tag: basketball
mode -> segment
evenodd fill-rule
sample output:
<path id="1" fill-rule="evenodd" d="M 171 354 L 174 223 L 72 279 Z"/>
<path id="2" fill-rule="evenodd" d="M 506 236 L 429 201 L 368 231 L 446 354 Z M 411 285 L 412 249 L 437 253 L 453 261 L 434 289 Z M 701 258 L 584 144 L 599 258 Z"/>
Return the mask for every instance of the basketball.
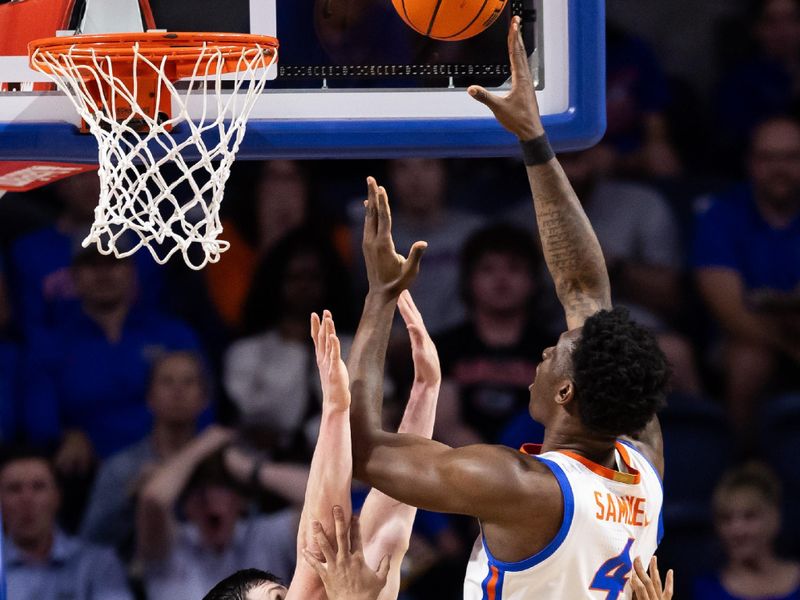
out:
<path id="1" fill-rule="evenodd" d="M 403 20 L 412 28 L 419 33 L 434 39 L 445 41 L 457 41 L 470 38 L 482 32 L 494 23 L 504 10 L 508 0 L 392 0 L 395 8 Z"/>

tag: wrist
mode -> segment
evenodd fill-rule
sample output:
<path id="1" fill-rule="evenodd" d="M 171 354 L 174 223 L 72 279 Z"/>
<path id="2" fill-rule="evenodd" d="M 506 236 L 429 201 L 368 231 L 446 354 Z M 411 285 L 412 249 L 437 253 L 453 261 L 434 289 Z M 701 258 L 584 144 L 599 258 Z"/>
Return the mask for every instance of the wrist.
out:
<path id="1" fill-rule="evenodd" d="M 392 306 L 396 304 L 399 297 L 399 293 L 395 293 L 393 290 L 386 288 L 379 288 L 371 285 L 367 294 L 365 301 L 365 306 L 368 304 L 382 306 Z"/>
<path id="2" fill-rule="evenodd" d="M 555 154 L 551 146 L 547 135 L 544 132 L 539 135 L 530 139 L 520 141 L 524 162 L 527 167 L 543 165 L 555 158 Z"/>

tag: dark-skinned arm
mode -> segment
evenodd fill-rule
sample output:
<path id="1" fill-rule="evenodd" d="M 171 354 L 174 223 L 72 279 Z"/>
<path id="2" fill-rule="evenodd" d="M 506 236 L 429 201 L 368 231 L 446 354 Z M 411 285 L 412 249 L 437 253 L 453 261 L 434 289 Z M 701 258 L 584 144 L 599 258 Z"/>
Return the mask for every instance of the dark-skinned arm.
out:
<path id="1" fill-rule="evenodd" d="M 610 281 L 601 248 L 589 221 L 558 160 L 553 158 L 543 164 L 526 167 L 534 202 L 534 207 L 547 266 L 555 282 L 557 294 L 565 312 L 569 330 L 581 327 L 586 319 L 600 310 L 611 308 Z M 520 33 L 520 18 L 514 16 L 509 33 L 508 42 L 512 73 L 511 91 L 504 97 L 499 97 L 478 86 L 471 86 L 468 91 L 474 98 L 487 106 L 501 124 L 523 142 L 530 141 L 545 135 L 524 46 Z M 638 446 L 659 470 L 663 472 L 663 444 L 658 420 L 656 416 L 636 440 Z"/>
<path id="2" fill-rule="evenodd" d="M 610 283 L 601 248 L 589 221 L 558 160 L 554 158 L 543 164 L 526 167 L 546 263 L 556 285 L 557 294 L 566 314 L 568 329 L 580 328 L 587 318 L 602 309 L 611 309 Z M 514 17 L 508 39 L 510 60 L 512 67 L 512 85 L 510 93 L 504 97 L 499 97 L 478 86 L 471 86 L 468 91 L 474 98 L 487 106 L 501 124 L 523 142 L 535 139 L 545 134 L 540 115 L 526 53 L 520 34 L 519 17 Z"/>
<path id="3" fill-rule="evenodd" d="M 351 425 L 354 476 L 401 502 L 435 511 L 465 514 L 496 521 L 511 517 L 510 510 L 521 500 L 516 493 L 528 488 L 524 481 L 523 456 L 511 449 L 491 446 L 472 446 L 456 449 L 420 436 L 385 432 L 381 426 L 381 415 L 384 363 L 392 320 L 400 293 L 410 285 L 416 275 L 425 245 L 419 242 L 413 246 L 408 260 L 396 253 L 391 234 L 391 215 L 386 192 L 371 177 L 368 182 L 363 248 L 369 283 L 369 289 L 362 316 L 350 354 L 348 368 L 351 384 Z M 502 486 L 507 503 L 498 503 L 497 490 Z"/>

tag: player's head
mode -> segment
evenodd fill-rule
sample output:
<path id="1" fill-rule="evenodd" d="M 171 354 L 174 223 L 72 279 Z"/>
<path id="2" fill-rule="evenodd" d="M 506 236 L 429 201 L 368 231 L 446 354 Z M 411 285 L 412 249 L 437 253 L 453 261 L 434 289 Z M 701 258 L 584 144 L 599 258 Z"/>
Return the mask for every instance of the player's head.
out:
<path id="1" fill-rule="evenodd" d="M 194 352 L 178 351 L 165 354 L 155 361 L 151 369 L 147 400 L 157 423 L 177 426 L 194 425 L 208 403 L 209 384 L 202 358 Z"/>
<path id="2" fill-rule="evenodd" d="M 183 494 L 183 506 L 187 519 L 199 529 L 201 542 L 208 548 L 223 552 L 232 543 L 237 523 L 246 510 L 246 498 L 245 491 L 227 472 L 222 453 L 218 452 L 201 463 L 195 470 Z"/>
<path id="3" fill-rule="evenodd" d="M 793 205 L 800 208 L 800 121 L 790 117 L 775 117 L 764 121 L 755 128 L 751 140 L 748 167 L 755 191 L 760 200 L 778 207 Z"/>
<path id="4" fill-rule="evenodd" d="M 537 288 L 538 273 L 541 263 L 541 255 L 534 241 L 526 231 L 510 225 L 495 225 L 476 232 L 467 241 L 461 254 L 460 287 L 462 299 L 471 310 L 498 313 L 514 312 L 529 309 Z"/>
<path id="5" fill-rule="evenodd" d="M 631 435 L 641 431 L 664 404 L 670 373 L 665 357 L 652 333 L 630 320 L 628 313 L 624 308 L 600 311 L 585 321 L 583 327 L 562 334 L 556 346 L 546 349 L 532 385 L 530 411 L 533 418 L 548 427 L 556 425 L 561 420 L 577 421 L 587 433 L 613 438 L 622 435 Z"/>
<path id="6" fill-rule="evenodd" d="M 238 571 L 220 582 L 205 596 L 202 600 L 284 600 L 287 590 L 278 577 L 270 573 L 256 569 L 247 569 Z"/>
<path id="7" fill-rule="evenodd" d="M 31 449 L 16 449 L 8 452 L 3 458 L 0 468 L 0 505 L 5 533 L 19 546 L 30 545 L 52 536 L 56 523 L 56 517 L 59 509 L 61 496 L 52 462 L 46 454 Z"/>
<path id="8" fill-rule="evenodd" d="M 740 563 L 749 562 L 772 552 L 774 543 L 779 533 L 781 524 L 781 486 L 777 477 L 766 464 L 751 462 L 727 472 L 716 487 L 713 497 L 713 512 L 715 528 L 725 551 L 729 559 Z"/>

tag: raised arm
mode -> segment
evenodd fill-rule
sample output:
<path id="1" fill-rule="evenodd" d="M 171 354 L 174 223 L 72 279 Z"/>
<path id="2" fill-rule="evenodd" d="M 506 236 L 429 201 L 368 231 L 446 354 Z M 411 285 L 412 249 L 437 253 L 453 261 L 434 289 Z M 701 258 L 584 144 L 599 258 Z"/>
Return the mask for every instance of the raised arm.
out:
<path id="1" fill-rule="evenodd" d="M 550 272 L 555 282 L 557 294 L 566 314 L 569 329 L 581 327 L 585 320 L 599 310 L 611 308 L 609 279 L 600 245 L 581 205 L 562 168 L 550 149 L 542 123 L 526 53 L 520 33 L 520 17 L 514 17 L 509 33 L 508 43 L 512 72 L 512 85 L 510 93 L 504 97 L 499 97 L 478 86 L 471 86 L 468 91 L 474 98 L 487 106 L 503 126 L 518 137 L 522 143 L 544 255 Z"/>
<path id="2" fill-rule="evenodd" d="M 330 313 L 326 311 L 321 322 L 315 313 L 311 318 L 311 334 L 314 342 L 323 395 L 322 416 L 320 430 L 311 465 L 297 540 L 297 566 L 286 600 L 298 599 L 302 600 L 325 599 L 325 589 L 317 573 L 302 557 L 305 548 L 318 552 L 311 524 L 315 521 L 321 522 L 326 531 L 332 531 L 334 527 L 331 509 L 335 505 L 341 508 L 343 517 L 348 523 L 352 512 L 350 495 L 352 467 L 349 412 L 350 404 L 349 379 L 342 359 L 339 341 L 335 334 L 334 324 Z"/>
<path id="3" fill-rule="evenodd" d="M 456 449 L 420 436 L 409 434 L 383 432 L 381 425 L 383 367 L 391 324 L 398 295 L 411 284 L 418 269 L 424 243 L 415 243 L 407 260 L 396 254 L 391 234 L 391 216 L 386 192 L 370 177 L 363 246 L 370 288 L 348 363 L 352 395 L 351 416 L 354 476 L 404 503 L 434 511 L 459 513 L 491 520 L 511 519 L 514 506 L 518 506 L 530 486 L 530 472 L 524 465 L 524 458 L 513 450 L 496 446 L 472 446 Z M 497 496 L 497 489 L 505 490 L 500 502 Z"/>
<path id="4" fill-rule="evenodd" d="M 361 512 L 361 529 L 364 541 L 364 550 L 367 564 L 376 571 L 385 557 L 389 557 L 391 566 L 388 572 L 387 584 L 380 593 L 381 600 L 396 600 L 400 586 L 400 572 L 403 558 L 408 549 L 412 529 L 416 514 L 416 508 L 400 502 L 373 488 L 368 495 Z M 398 307 L 407 326 L 411 342 L 415 376 L 408 403 L 398 432 L 430 438 L 434 427 L 439 389 L 441 382 L 441 372 L 437 351 L 426 329 L 422 317 L 409 294 L 406 290 L 399 298 Z"/>
<path id="5" fill-rule="evenodd" d="M 196 468 L 201 462 L 219 450 L 233 439 L 233 431 L 213 425 L 208 428 L 178 453 L 158 467 L 142 488 L 137 503 L 137 551 L 139 558 L 149 561 L 157 560 L 169 554 L 175 530 L 175 504 Z"/>

